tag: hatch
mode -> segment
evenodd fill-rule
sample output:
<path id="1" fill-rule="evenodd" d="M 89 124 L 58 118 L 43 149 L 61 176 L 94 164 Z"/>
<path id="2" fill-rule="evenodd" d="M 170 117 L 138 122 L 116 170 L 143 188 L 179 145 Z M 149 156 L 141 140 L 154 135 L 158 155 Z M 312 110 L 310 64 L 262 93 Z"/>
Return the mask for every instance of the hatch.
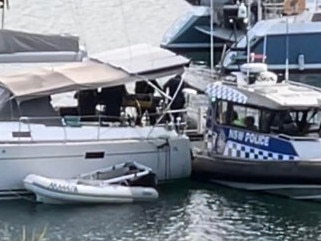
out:
<path id="1" fill-rule="evenodd" d="M 314 13 L 312 17 L 311 22 L 320 22 L 321 20 L 321 13 Z"/>

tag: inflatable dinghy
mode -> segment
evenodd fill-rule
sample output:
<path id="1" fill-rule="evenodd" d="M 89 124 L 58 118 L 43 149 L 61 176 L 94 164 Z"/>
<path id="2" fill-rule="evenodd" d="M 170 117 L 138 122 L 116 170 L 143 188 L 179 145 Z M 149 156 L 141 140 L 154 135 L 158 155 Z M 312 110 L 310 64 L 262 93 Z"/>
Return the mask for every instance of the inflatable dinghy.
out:
<path id="1" fill-rule="evenodd" d="M 145 201 L 152 201 L 158 198 L 158 193 L 155 188 L 157 184 L 156 176 L 151 170 L 151 169 L 135 162 L 129 162 L 116 165 L 104 169 L 100 169 L 89 173 L 79 175 L 78 177 L 70 179 L 55 179 L 33 174 L 27 175 L 23 181 L 26 189 L 34 193 L 38 202 L 53 204 L 76 203 L 127 203 Z"/>

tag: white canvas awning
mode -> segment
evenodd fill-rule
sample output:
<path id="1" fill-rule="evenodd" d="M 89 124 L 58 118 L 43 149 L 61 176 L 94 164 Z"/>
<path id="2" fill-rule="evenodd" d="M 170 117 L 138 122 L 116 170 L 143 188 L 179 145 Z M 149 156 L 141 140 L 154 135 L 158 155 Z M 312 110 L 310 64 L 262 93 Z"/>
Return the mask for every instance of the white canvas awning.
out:
<path id="1" fill-rule="evenodd" d="M 134 45 L 130 48 L 138 50 L 126 55 L 126 49 L 115 50 L 105 53 L 104 59 L 96 57 L 81 63 L 72 63 L 61 66 L 46 68 L 41 68 L 25 72 L 8 75 L 0 77 L 0 83 L 13 94 L 16 99 L 20 101 L 71 91 L 83 89 L 92 89 L 102 87 L 109 87 L 128 83 L 137 80 L 151 78 L 158 78 L 173 74 L 183 70 L 184 66 L 189 63 L 188 59 L 163 49 L 146 45 L 144 50 L 140 44 L 137 49 Z"/>
<path id="2" fill-rule="evenodd" d="M 158 47 L 151 46 L 147 44 L 139 44 L 131 46 L 117 49 L 97 54 L 90 56 L 90 59 L 109 64 L 115 67 L 121 68 L 130 74 L 135 74 L 148 75 L 152 71 L 154 75 L 158 71 L 163 72 L 163 77 L 164 71 L 170 71 L 171 67 L 177 70 L 176 66 L 182 66 L 189 63 L 189 60 L 182 56 L 176 54 L 168 50 Z"/>

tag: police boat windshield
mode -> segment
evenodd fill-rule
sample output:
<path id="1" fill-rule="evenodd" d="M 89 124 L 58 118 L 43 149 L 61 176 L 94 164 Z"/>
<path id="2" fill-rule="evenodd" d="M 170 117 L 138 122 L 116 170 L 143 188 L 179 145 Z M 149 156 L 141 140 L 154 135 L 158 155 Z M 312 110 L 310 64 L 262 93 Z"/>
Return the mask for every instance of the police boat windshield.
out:
<path id="1" fill-rule="evenodd" d="M 225 101 L 219 101 L 216 110 L 215 121 L 217 124 L 224 125 L 256 132 L 278 134 L 282 134 L 292 136 L 319 136 L 321 124 L 321 109 L 314 108 L 295 110 L 272 110 L 250 106 L 240 105 L 233 103 L 229 103 Z"/>
<path id="2" fill-rule="evenodd" d="M 294 136 L 303 136 L 320 135 L 321 113 L 320 109 L 308 109 L 306 110 L 292 110 L 278 111 L 271 114 L 271 118 L 269 119 L 270 123 L 270 128 L 271 132 L 289 135 Z"/>

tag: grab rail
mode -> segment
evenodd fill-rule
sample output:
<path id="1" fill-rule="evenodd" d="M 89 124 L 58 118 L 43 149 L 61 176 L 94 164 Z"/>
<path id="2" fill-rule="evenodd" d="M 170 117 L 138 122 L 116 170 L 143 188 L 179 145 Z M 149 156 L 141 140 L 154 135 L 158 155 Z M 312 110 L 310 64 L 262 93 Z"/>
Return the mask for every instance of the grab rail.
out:
<path id="1" fill-rule="evenodd" d="M 299 141 L 319 141 L 319 138 L 318 137 L 314 137 L 304 136 L 305 137 L 299 136 L 292 136 L 284 134 L 279 134 L 278 137 L 281 138 L 288 140 Z"/>

